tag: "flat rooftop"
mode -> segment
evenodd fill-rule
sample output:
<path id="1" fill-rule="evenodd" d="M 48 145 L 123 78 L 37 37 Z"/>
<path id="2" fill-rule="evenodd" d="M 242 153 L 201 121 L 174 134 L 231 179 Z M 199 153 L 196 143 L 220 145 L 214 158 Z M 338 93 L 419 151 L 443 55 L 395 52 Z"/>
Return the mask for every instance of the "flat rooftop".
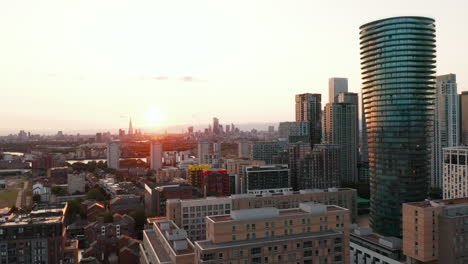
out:
<path id="1" fill-rule="evenodd" d="M 329 231 L 310 233 L 296 234 L 284 236 L 271 237 L 251 240 L 234 241 L 214 244 L 211 240 L 197 241 L 195 243 L 199 248 L 203 250 L 207 250 L 223 248 L 236 247 L 248 245 L 264 245 L 268 243 L 274 243 L 284 241 L 288 241 L 301 239 L 308 238 L 315 238 L 335 236 L 335 237 L 343 235 L 342 233 L 337 231 L 329 230 Z"/>
<path id="2" fill-rule="evenodd" d="M 463 198 L 448 199 L 442 200 L 429 200 L 418 202 L 406 203 L 407 205 L 419 207 L 424 208 L 441 206 L 456 205 L 465 204 L 465 202 L 468 206 L 468 196 Z"/>
<path id="3" fill-rule="evenodd" d="M 154 219 L 153 223 L 160 231 L 164 236 L 166 232 L 166 231 L 170 231 L 169 232 L 171 235 L 174 230 L 176 230 L 180 228 L 171 221 L 164 219 L 158 219 L 160 220 Z M 161 246 L 163 242 L 169 244 L 172 249 L 176 255 L 182 255 L 194 253 L 194 250 L 191 243 L 188 242 L 191 242 L 187 239 L 188 238 L 182 239 L 187 241 L 187 248 L 182 250 L 176 250 L 171 242 L 164 237 L 164 241 L 161 241 Z M 169 225 L 170 230 L 164 230 L 161 229 L 161 224 L 164 223 L 168 223 Z"/>
<path id="4" fill-rule="evenodd" d="M 326 211 L 310 211 L 306 211 L 300 208 L 282 209 L 272 208 L 274 207 L 250 209 L 236 210 L 232 211 L 230 215 L 207 216 L 207 218 L 211 220 L 216 223 L 223 222 L 240 221 L 258 219 L 263 219 L 276 217 L 298 215 L 319 215 L 337 211 L 347 211 L 348 209 L 343 208 L 333 205 L 327 205 L 315 204 L 318 206 L 325 207 Z M 276 215 L 275 215 L 268 211 L 277 211 Z"/>

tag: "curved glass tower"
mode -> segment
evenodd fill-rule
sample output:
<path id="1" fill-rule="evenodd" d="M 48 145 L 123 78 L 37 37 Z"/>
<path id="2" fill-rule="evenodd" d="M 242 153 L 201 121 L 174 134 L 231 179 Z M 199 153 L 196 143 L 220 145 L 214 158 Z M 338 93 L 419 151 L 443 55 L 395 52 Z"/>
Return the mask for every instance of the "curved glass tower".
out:
<path id="1" fill-rule="evenodd" d="M 426 198 L 430 174 L 431 146 L 433 131 L 435 88 L 435 20 L 424 17 L 395 17 L 368 23 L 360 27 L 361 65 L 363 83 L 362 94 L 369 149 L 371 200 L 370 222 L 374 231 L 381 234 L 401 237 L 402 203 L 422 200 Z"/>

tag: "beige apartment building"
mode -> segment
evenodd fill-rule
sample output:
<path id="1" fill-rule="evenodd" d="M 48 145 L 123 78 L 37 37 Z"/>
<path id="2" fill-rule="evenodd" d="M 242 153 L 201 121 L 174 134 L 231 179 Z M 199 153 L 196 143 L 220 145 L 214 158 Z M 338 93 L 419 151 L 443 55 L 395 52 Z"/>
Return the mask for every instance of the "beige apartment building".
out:
<path id="1" fill-rule="evenodd" d="M 259 195 L 251 194 L 234 195 L 227 197 L 211 197 L 199 199 L 168 199 L 166 206 L 166 215 L 168 219 L 174 221 L 174 223 L 188 232 L 188 238 L 194 241 L 206 239 L 205 232 L 206 228 L 205 217 L 210 216 L 228 214 L 233 210 L 252 209 L 259 208 L 274 207 L 280 209 L 297 208 L 301 202 L 312 202 L 330 205 L 335 205 L 346 208 L 350 210 L 350 219 L 354 222 L 357 216 L 357 194 L 356 190 L 348 188 L 332 188 L 328 189 L 302 190 L 301 191 Z"/>
<path id="2" fill-rule="evenodd" d="M 318 204 L 311 202 L 306 203 L 300 203 L 298 208 L 280 209 L 271 207 L 255 209 L 233 210 L 230 214 L 215 216 L 207 216 L 206 241 L 195 241 L 195 263 L 219 263 L 242 264 L 277 263 L 305 264 L 320 263 L 349 263 L 349 233 L 350 217 L 349 210 L 338 206 Z"/>
<path id="3" fill-rule="evenodd" d="M 403 205 L 403 251 L 407 258 L 407 263 L 468 263 L 468 198 L 451 199 L 408 203 Z"/>

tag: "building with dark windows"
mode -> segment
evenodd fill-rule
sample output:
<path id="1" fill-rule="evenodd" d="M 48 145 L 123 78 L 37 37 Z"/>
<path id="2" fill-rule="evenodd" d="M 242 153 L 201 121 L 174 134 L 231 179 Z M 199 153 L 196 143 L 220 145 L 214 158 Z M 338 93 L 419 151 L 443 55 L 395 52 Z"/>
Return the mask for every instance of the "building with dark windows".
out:
<path id="1" fill-rule="evenodd" d="M 321 115 L 322 111 L 321 102 L 321 94 L 314 94 L 306 93 L 304 94 L 300 94 L 295 96 L 295 109 L 296 121 L 303 122 L 309 122 L 309 126 L 310 144 L 320 144 L 322 135 L 322 124 Z"/>
<path id="2" fill-rule="evenodd" d="M 2 218 L 0 222 L 0 263 L 29 263 L 40 264 L 44 263 L 57 264 L 62 263 L 67 245 L 66 234 L 64 221 L 66 212 L 68 207 L 66 203 L 61 204 L 51 204 L 41 208 L 36 208 L 28 214 L 12 214 Z M 68 251 L 74 251 L 69 246 Z M 75 246 L 75 250 L 79 249 Z"/>
<path id="3" fill-rule="evenodd" d="M 402 203 L 425 200 L 429 184 L 431 149 L 433 130 L 435 87 L 435 19 L 423 17 L 394 17 L 368 23 L 360 27 L 360 32 L 362 83 L 362 92 L 369 149 L 371 200 L 370 222 L 373 230 L 382 235 L 401 236 Z"/>
<path id="4" fill-rule="evenodd" d="M 340 93 L 337 97 L 334 103 L 330 103 L 326 104 L 323 117 L 324 137 L 323 143 L 330 144 L 338 144 L 341 148 L 339 160 L 341 173 L 340 173 L 339 178 L 340 182 L 344 182 L 353 183 L 358 181 L 358 173 L 357 169 L 358 155 L 358 98 L 356 93 Z"/>
<path id="5" fill-rule="evenodd" d="M 231 177 L 228 173 L 227 170 L 223 169 L 211 168 L 213 169 L 207 169 L 202 171 L 202 185 L 201 190 L 205 197 L 210 196 L 227 196 L 231 194 Z"/>
<path id="6" fill-rule="evenodd" d="M 340 187 L 340 181 L 339 177 L 340 173 L 340 156 L 341 146 L 334 144 L 316 144 L 310 154 L 305 155 L 300 161 L 298 177 L 297 181 L 299 190 L 308 189 L 316 189 L 336 187 Z"/>
<path id="7" fill-rule="evenodd" d="M 246 187 L 245 185 L 244 189 L 246 193 L 260 194 L 265 193 L 276 193 L 285 191 L 289 191 L 291 187 L 290 178 L 290 172 L 287 165 L 267 165 L 263 166 L 246 166 L 244 174 Z"/>
<path id="8" fill-rule="evenodd" d="M 287 142 L 281 141 L 259 141 L 253 143 L 252 156 L 253 160 L 258 160 L 265 161 L 266 164 L 272 164 L 273 158 L 273 157 L 278 155 L 281 152 L 287 148 L 288 144 Z"/>
<path id="9" fill-rule="evenodd" d="M 445 75 L 436 76 L 436 93 L 435 108 L 434 133 L 431 177 L 431 187 L 443 188 L 443 149 L 447 147 L 452 147 L 459 146 L 460 133 L 459 124 L 460 124 L 457 88 L 456 78 L 456 74 L 449 74 Z"/>

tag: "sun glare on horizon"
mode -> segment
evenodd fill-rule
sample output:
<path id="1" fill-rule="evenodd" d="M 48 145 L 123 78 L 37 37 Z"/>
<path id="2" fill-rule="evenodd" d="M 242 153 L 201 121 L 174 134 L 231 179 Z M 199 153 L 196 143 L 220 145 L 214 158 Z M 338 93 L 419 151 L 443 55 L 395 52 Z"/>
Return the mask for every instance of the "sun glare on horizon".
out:
<path id="1" fill-rule="evenodd" d="M 146 115 L 146 122 L 150 125 L 159 125 L 163 123 L 165 121 L 166 117 L 165 113 L 155 107 L 151 107 L 147 112 Z"/>

